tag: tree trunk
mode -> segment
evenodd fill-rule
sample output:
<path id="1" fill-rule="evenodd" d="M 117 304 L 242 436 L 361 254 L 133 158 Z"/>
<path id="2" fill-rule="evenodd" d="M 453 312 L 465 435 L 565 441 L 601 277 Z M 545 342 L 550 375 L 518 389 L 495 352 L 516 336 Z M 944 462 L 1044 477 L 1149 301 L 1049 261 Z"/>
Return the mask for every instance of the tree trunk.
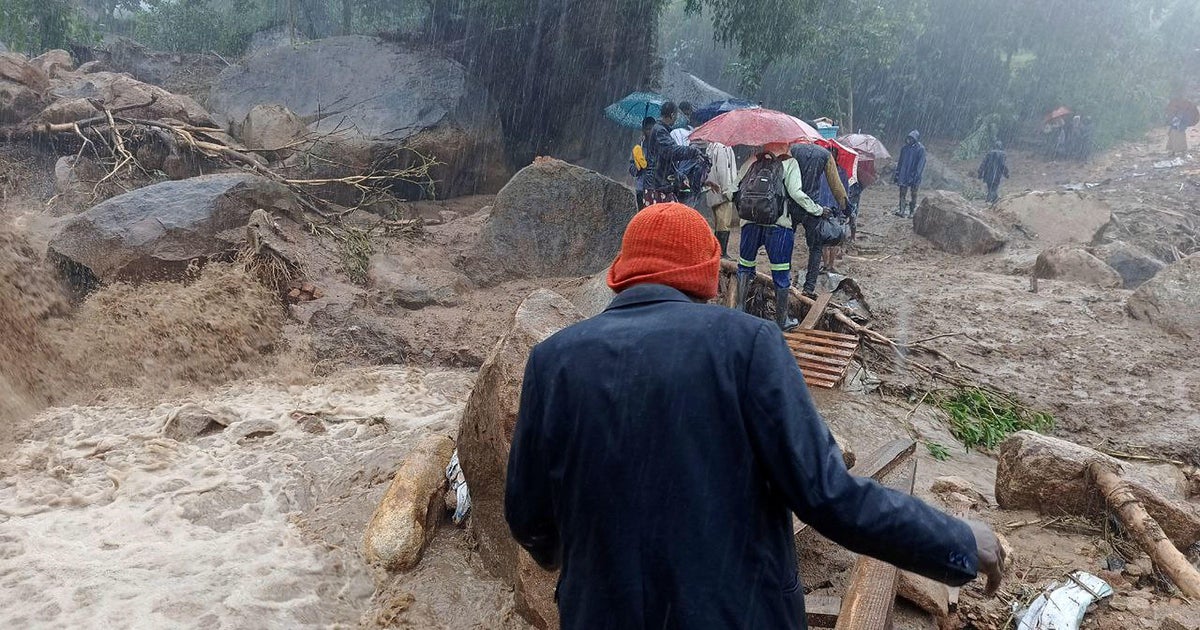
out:
<path id="1" fill-rule="evenodd" d="M 840 130 L 841 134 L 855 133 L 857 130 L 855 126 L 854 95 L 854 82 L 851 74 L 847 71 L 846 78 L 848 91 L 847 92 L 847 115 L 845 123 L 846 129 Z"/>
<path id="2" fill-rule="evenodd" d="M 1149 516 L 1142 504 L 1134 496 L 1128 485 L 1122 479 L 1099 463 L 1092 463 L 1088 469 L 1088 476 L 1101 491 L 1111 510 L 1115 513 L 1126 530 L 1150 556 L 1156 566 L 1189 598 L 1200 599 L 1200 574 L 1166 536 L 1157 522 Z"/>
<path id="3" fill-rule="evenodd" d="M 348 35 L 351 33 L 353 12 L 352 0 L 342 0 L 342 16 L 341 35 Z"/>

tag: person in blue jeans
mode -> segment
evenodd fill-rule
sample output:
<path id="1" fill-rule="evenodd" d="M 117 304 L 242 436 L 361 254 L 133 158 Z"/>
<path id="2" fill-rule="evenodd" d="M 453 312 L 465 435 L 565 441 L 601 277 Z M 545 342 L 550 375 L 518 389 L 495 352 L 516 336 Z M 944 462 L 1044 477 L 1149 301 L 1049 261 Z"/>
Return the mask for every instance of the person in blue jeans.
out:
<path id="1" fill-rule="evenodd" d="M 793 329 L 799 324 L 796 319 L 789 317 L 789 295 L 791 283 L 791 265 L 797 224 L 821 216 L 825 211 L 804 192 L 800 166 L 790 154 L 788 145 L 783 143 L 765 145 L 763 153 L 758 154 L 743 166 L 739 178 L 740 182 L 754 163 L 768 152 L 782 162 L 784 192 L 784 211 L 776 223 L 771 225 L 762 225 L 743 220 L 741 227 L 737 295 L 737 309 L 744 312 L 748 290 L 756 270 L 756 260 L 759 249 L 765 247 L 770 264 L 771 274 L 776 290 L 776 324 L 785 332 Z"/>

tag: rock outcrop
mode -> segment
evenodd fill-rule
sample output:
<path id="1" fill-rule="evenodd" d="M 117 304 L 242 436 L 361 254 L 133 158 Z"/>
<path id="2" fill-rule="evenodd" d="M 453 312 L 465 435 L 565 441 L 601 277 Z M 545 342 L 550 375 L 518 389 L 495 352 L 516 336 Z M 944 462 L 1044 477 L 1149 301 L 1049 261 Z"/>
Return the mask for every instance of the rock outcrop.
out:
<path id="1" fill-rule="evenodd" d="M 1115 241 L 1093 249 L 1093 254 L 1114 269 L 1122 277 L 1124 289 L 1135 289 L 1151 279 L 1167 265 L 1144 250 L 1133 245 L 1120 241 Z"/>
<path id="2" fill-rule="evenodd" d="M 592 317 L 601 313 L 607 308 L 616 295 L 608 286 L 607 281 L 608 268 L 607 268 L 594 275 L 580 280 L 578 285 L 565 291 L 564 295 L 574 304 L 585 317 Z"/>
<path id="3" fill-rule="evenodd" d="M 1020 431 L 1001 444 L 997 470 L 995 494 L 999 506 L 1004 509 L 1026 509 L 1054 515 L 1068 514 L 1087 516 L 1102 516 L 1107 508 L 1105 501 L 1087 479 L 1086 470 L 1092 462 L 1101 462 L 1114 471 L 1121 471 L 1136 497 L 1177 546 L 1185 548 L 1200 540 L 1200 511 L 1193 505 L 1169 499 L 1171 490 L 1125 467 L 1117 460 L 1080 445 L 1028 431 Z"/>
<path id="4" fill-rule="evenodd" d="M 637 210 L 635 197 L 629 188 L 595 172 L 556 159 L 540 159 L 517 173 L 500 192 L 480 231 L 478 244 L 470 248 L 465 266 L 468 275 L 479 284 L 490 285 L 508 279 L 591 275 L 609 266 L 618 252 L 626 226 Z"/>
<path id="5" fill-rule="evenodd" d="M 1044 251 L 1038 256 L 1034 268 L 1034 274 L 1037 278 L 1065 280 L 1105 288 L 1114 288 L 1122 286 L 1123 282 L 1121 276 L 1104 262 L 1079 246 L 1061 245 Z"/>
<path id="6" fill-rule="evenodd" d="M 509 173 L 504 159 L 501 126 L 488 92 L 469 78 L 462 65 L 432 50 L 401 45 L 370 37 L 346 36 L 266 49 L 223 71 L 211 91 L 209 102 L 215 117 L 238 136 L 245 134 L 240 128 L 251 110 L 262 103 L 282 105 L 308 122 L 308 127 L 318 141 L 308 150 L 333 162 L 310 173 L 320 177 L 367 173 L 372 167 L 403 168 L 418 161 L 414 152 L 435 158 L 441 164 L 432 170 L 439 197 L 496 191 Z M 422 192 L 415 185 L 410 198 Z"/>
<path id="7" fill-rule="evenodd" d="M 182 442 L 219 432 L 242 419 L 237 413 L 227 408 L 209 409 L 194 403 L 187 403 L 169 413 L 162 429 L 164 437 L 177 441 Z"/>
<path id="8" fill-rule="evenodd" d="M 474 390 L 468 400 L 459 434 L 459 458 L 472 495 L 471 525 L 479 544 L 480 555 L 489 570 L 514 585 L 518 611 L 540 628 L 557 628 L 557 612 L 554 605 L 555 576 L 540 569 L 512 538 L 504 518 L 504 496 L 508 457 L 516 421 L 525 366 L 532 347 L 561 329 L 582 319 L 572 304 L 557 294 L 544 289 L 533 292 L 517 310 L 511 330 L 500 340 L 480 370 Z"/>
<path id="9" fill-rule="evenodd" d="M 49 243 L 49 257 L 72 275 L 77 287 L 128 280 L 162 280 L 182 278 L 189 265 L 228 253 L 244 240 L 246 223 L 256 208 L 286 214 L 295 210 L 296 198 L 286 187 L 268 180 L 245 174 L 221 174 L 161 183 L 135 190 L 102 202 L 65 223 Z"/>
<path id="10" fill-rule="evenodd" d="M 1105 201 L 1077 192 L 1047 192 L 1036 191 L 1004 198 L 997 206 L 997 213 L 1013 221 L 1021 231 L 1039 243 L 1045 246 L 1073 243 L 1088 245 L 1099 241 L 1112 220 L 1112 210 Z"/>
<path id="11" fill-rule="evenodd" d="M 62 110 L 67 107 L 66 102 L 90 99 L 111 110 L 121 109 L 124 117 L 153 120 L 169 119 L 200 126 L 212 127 L 214 122 L 208 112 L 190 97 L 172 93 L 162 88 L 139 81 L 128 75 L 109 72 L 93 72 L 95 73 L 67 75 L 56 81 L 50 93 L 57 103 L 62 103 L 43 116 L 48 122 L 52 117 L 55 122 L 69 122 L 97 115 L 95 110 L 88 112 L 77 103 L 70 106 L 72 112 L 79 112 L 80 118 L 66 116 Z"/>
<path id="12" fill-rule="evenodd" d="M 439 521 L 443 516 L 443 502 L 448 483 L 445 472 L 455 449 L 454 441 L 445 436 L 435 435 L 426 438 L 415 447 L 398 470 L 366 529 L 363 542 L 363 555 L 369 563 L 378 564 L 390 571 L 405 571 L 415 567 L 432 539 Z"/>
<path id="13" fill-rule="evenodd" d="M 997 229 L 992 227 L 960 194 L 939 190 L 929 192 L 922 200 L 914 216 L 914 229 L 917 234 L 923 236 L 941 250 L 960 255 L 979 255 L 991 253 L 1003 247 L 1008 240 Z"/>
<path id="14" fill-rule="evenodd" d="M 1184 258 L 1166 267 L 1153 278 L 1138 288 L 1127 302 L 1127 310 L 1134 318 L 1150 322 L 1167 331 L 1191 339 L 1200 339 L 1200 252 Z"/>
<path id="15" fill-rule="evenodd" d="M 48 80 L 45 74 L 22 55 L 15 53 L 0 53 L 0 124 L 11 124 L 21 122 L 37 114 L 44 105 L 43 95 L 48 86 Z"/>

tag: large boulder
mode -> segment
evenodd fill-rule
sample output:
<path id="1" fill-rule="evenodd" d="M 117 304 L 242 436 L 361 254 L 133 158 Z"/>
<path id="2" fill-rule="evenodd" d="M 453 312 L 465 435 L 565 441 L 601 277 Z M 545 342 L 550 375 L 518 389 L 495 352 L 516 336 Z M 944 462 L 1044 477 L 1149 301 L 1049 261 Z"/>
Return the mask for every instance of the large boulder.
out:
<path id="1" fill-rule="evenodd" d="M 309 150 L 335 163 L 317 174 L 325 176 L 357 175 L 373 167 L 404 168 L 418 162 L 417 153 L 440 161 L 432 173 L 440 197 L 495 191 L 509 174 L 504 164 L 502 134 L 495 106 L 486 90 L 469 78 L 463 66 L 438 52 L 361 36 L 346 36 L 263 50 L 224 70 L 211 90 L 209 104 L 219 122 L 235 132 L 255 106 L 265 103 L 281 104 L 307 121 L 314 137 L 323 138 Z"/>
<path id="2" fill-rule="evenodd" d="M 460 462 L 471 492 L 472 502 L 471 526 L 479 545 L 480 556 L 489 570 L 512 584 L 519 612 L 540 628 L 557 628 L 557 612 L 554 607 L 555 576 L 540 569 L 512 538 L 504 517 L 504 499 L 508 457 L 516 421 L 525 367 L 531 348 L 563 328 L 583 319 L 572 304 L 558 294 L 542 289 L 532 293 L 518 308 L 511 328 L 498 343 L 480 370 L 475 386 L 465 408 L 458 443 Z"/>
<path id="3" fill-rule="evenodd" d="M 95 72 L 90 74 L 72 75 L 56 82 L 50 93 L 58 101 L 89 99 L 96 101 L 106 108 L 112 110 L 120 109 L 124 117 L 145 119 L 169 119 L 195 125 L 212 127 L 214 123 L 208 112 L 190 97 L 174 94 L 156 86 L 139 81 L 128 75 L 109 72 Z M 62 119 L 62 112 L 54 113 L 59 122 L 70 122 Z M 94 111 L 86 116 L 95 116 Z"/>
<path id="4" fill-rule="evenodd" d="M 1127 310 L 1134 318 L 1150 322 L 1169 332 L 1193 339 L 1200 339 L 1200 252 L 1184 258 L 1168 266 L 1134 292 L 1127 302 Z"/>
<path id="5" fill-rule="evenodd" d="M 1121 276 L 1104 262 L 1079 246 L 1062 245 L 1043 251 L 1037 258 L 1034 269 L 1034 274 L 1037 278 L 1066 280 L 1106 288 L 1114 288 L 1122 286 L 1123 282 Z"/>
<path id="6" fill-rule="evenodd" d="M 467 273 L 477 282 L 487 285 L 511 278 L 539 278 L 551 276 L 581 276 L 593 274 L 609 266 L 618 252 L 626 226 L 637 210 L 635 197 L 629 188 L 595 172 L 554 159 L 539 159 L 516 174 L 497 196 L 493 207 L 480 231 L 479 241 L 467 265 Z"/>
<path id="7" fill-rule="evenodd" d="M 444 512 L 444 498 L 447 487 L 446 468 L 450 462 L 455 448 L 454 441 L 445 436 L 435 435 L 425 438 L 408 454 L 373 515 L 365 531 L 363 543 L 363 555 L 368 562 L 382 566 L 390 571 L 407 571 L 416 566 L 433 536 Z"/>
<path id="8" fill-rule="evenodd" d="M 1111 457 L 1074 443 L 1028 431 L 1021 431 L 1009 437 L 1001 444 L 996 476 L 995 497 L 1000 508 L 1011 510 L 1032 510 L 1051 515 L 1103 516 L 1107 510 L 1106 501 L 1086 477 L 1086 470 L 1091 463 L 1098 462 L 1115 471 L 1120 471 L 1133 493 L 1176 545 L 1183 549 L 1200 540 L 1200 509 L 1173 496 L 1173 490 Z"/>
<path id="9" fill-rule="evenodd" d="M 247 149 L 269 151 L 274 153 L 277 159 L 284 159 L 294 153 L 293 147 L 307 135 L 307 124 L 301 117 L 285 107 L 277 104 L 260 104 L 250 109 L 242 123 L 240 139 Z"/>
<path id="10" fill-rule="evenodd" d="M 18 123 L 30 118 L 40 111 L 44 103 L 42 95 L 48 86 L 45 74 L 22 55 L 15 53 L 0 53 L 0 124 L 9 124 Z"/>
<path id="11" fill-rule="evenodd" d="M 997 205 L 997 213 L 1013 221 L 1021 231 L 1042 245 L 1049 246 L 1067 243 L 1088 244 L 1099 242 L 1113 218 L 1111 207 L 1102 200 L 1075 191 L 1053 192 L 1034 191 L 1019 195 L 1006 197 Z"/>
<path id="12" fill-rule="evenodd" d="M 914 231 L 927 239 L 941 250 L 962 255 L 978 255 L 991 253 L 1003 247 L 1007 241 L 1003 234 L 984 220 L 983 216 L 959 194 L 935 189 L 925 195 L 914 216 Z"/>
<path id="13" fill-rule="evenodd" d="M 252 212 L 259 208 L 286 214 L 296 211 L 296 200 L 286 186 L 246 174 L 218 174 L 165 182 L 132 191 L 105 201 L 66 222 L 49 243 L 49 255 L 85 287 L 97 282 L 176 279 L 182 277 L 191 264 L 220 256 L 236 248 L 245 239 L 245 227 Z"/>
<path id="14" fill-rule="evenodd" d="M 565 289 L 563 294 L 572 302 L 585 317 L 592 317 L 601 313 L 609 306 L 616 295 L 608 285 L 607 280 L 608 268 L 592 276 L 581 279 L 575 285 Z"/>
<path id="15" fill-rule="evenodd" d="M 677 103 L 684 102 L 691 102 L 697 109 L 711 102 L 732 99 L 734 96 L 713 86 L 683 69 L 680 65 L 671 63 L 664 66 L 662 71 L 660 92 Z"/>
<path id="16" fill-rule="evenodd" d="M 944 162 L 932 152 L 927 151 L 926 166 L 923 176 L 922 186 L 932 190 L 966 191 L 969 187 L 969 179 Z"/>
<path id="17" fill-rule="evenodd" d="M 1140 248 L 1121 241 L 1115 241 L 1093 249 L 1093 254 L 1115 270 L 1122 277 L 1124 289 L 1135 289 L 1151 279 L 1167 265 L 1151 254 Z"/>
<path id="18" fill-rule="evenodd" d="M 44 75 L 50 79 L 56 78 L 61 74 L 65 72 L 69 72 L 74 69 L 74 62 L 70 53 L 64 50 L 58 49 L 54 49 L 46 52 L 32 59 L 30 63 L 41 71 Z"/>

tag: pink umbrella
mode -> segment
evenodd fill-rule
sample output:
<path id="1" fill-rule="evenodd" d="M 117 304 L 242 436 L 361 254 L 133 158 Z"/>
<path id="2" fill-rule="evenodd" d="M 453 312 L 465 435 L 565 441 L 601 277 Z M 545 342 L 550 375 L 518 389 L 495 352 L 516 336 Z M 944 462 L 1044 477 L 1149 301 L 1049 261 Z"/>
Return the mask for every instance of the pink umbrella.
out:
<path id="1" fill-rule="evenodd" d="M 765 109 L 745 109 L 728 112 L 720 115 L 696 129 L 690 136 L 691 140 L 715 142 L 729 146 L 764 146 L 768 144 L 781 143 L 791 144 L 803 142 L 814 142 L 822 138 L 818 131 L 799 119 L 781 112 Z"/>

